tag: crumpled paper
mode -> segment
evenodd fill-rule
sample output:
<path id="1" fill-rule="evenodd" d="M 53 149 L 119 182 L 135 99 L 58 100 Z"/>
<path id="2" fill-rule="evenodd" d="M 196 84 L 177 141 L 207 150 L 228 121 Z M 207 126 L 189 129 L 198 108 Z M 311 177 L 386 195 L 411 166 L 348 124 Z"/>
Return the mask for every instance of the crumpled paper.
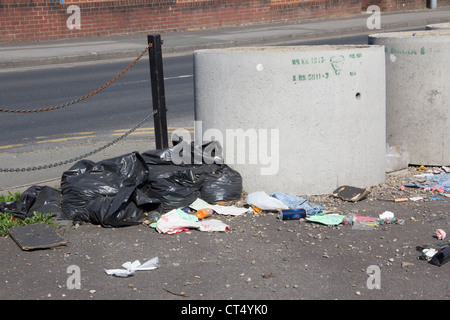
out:
<path id="1" fill-rule="evenodd" d="M 230 226 L 226 225 L 226 224 L 219 220 L 214 219 L 210 219 L 199 221 L 197 217 L 193 215 L 189 215 L 184 213 L 179 209 L 174 209 L 163 215 L 157 222 L 156 225 L 156 230 L 161 233 L 166 234 L 173 234 L 177 233 L 191 229 L 197 229 L 201 231 L 205 231 L 209 232 L 220 231 L 222 232 L 230 230 Z M 192 216 L 188 220 L 187 216 Z"/>
<path id="2" fill-rule="evenodd" d="M 433 258 L 433 257 L 438 251 L 436 249 L 430 248 L 428 249 L 424 249 L 422 250 L 422 254 L 423 258 L 429 261 Z"/>
<path id="3" fill-rule="evenodd" d="M 213 209 L 216 213 L 224 215 L 229 215 L 238 216 L 248 212 L 251 212 L 251 209 L 245 208 L 241 208 L 233 206 L 212 205 L 199 198 L 192 203 L 189 207 L 195 210 L 200 210 L 205 208 L 209 208 Z"/>
<path id="4" fill-rule="evenodd" d="M 446 236 L 446 232 L 445 231 L 441 229 L 437 229 L 436 232 L 435 232 L 438 239 L 439 240 L 444 240 Z"/>
<path id="5" fill-rule="evenodd" d="M 119 277 L 126 277 L 134 275 L 135 271 L 144 271 L 153 270 L 159 268 L 159 261 L 158 257 L 156 257 L 142 264 L 137 260 L 131 263 L 132 262 L 127 262 L 121 265 L 126 269 L 112 269 L 106 270 L 105 268 L 105 272 L 109 275 L 113 275 Z"/>

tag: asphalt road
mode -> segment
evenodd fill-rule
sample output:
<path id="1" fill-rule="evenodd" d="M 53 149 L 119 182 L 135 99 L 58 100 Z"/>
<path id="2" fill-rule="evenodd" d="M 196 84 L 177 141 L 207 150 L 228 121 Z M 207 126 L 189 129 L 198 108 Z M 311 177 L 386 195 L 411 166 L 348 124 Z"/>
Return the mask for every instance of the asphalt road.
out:
<path id="1" fill-rule="evenodd" d="M 0 147 L 21 145 L 42 142 L 46 140 L 50 143 L 56 139 L 62 139 L 68 142 L 85 138 L 92 138 L 117 134 L 117 130 L 129 129 L 152 112 L 152 98 L 148 58 L 144 58 L 123 76 L 107 88 L 88 99 L 56 111 L 28 114 L 2 114 L 0 118 L 2 133 L 0 140 Z M 9 71 L 0 73 L 0 99 L 2 107 L 12 109 L 32 109 L 59 105 L 73 100 L 103 85 L 122 71 L 130 63 L 129 59 L 102 62 L 73 64 L 62 66 L 50 66 Z M 180 56 L 164 59 L 164 70 L 166 94 L 166 103 L 169 109 L 168 127 L 192 126 L 193 116 L 193 76 L 191 56 Z M 153 127 L 153 123 L 149 122 L 142 127 Z"/>
<path id="2" fill-rule="evenodd" d="M 82 142 L 87 139 L 109 141 L 135 125 L 152 111 L 152 100 L 148 58 L 143 58 L 121 78 L 98 94 L 76 104 L 56 111 L 28 114 L 1 114 L 0 125 L 2 133 L 0 137 L 0 150 L 11 151 L 18 148 L 25 151 L 56 145 L 69 145 Z M 4 108 L 25 110 L 59 105 L 73 100 L 103 85 L 123 70 L 130 63 L 130 59 L 70 64 L 61 66 L 47 66 L 9 70 L 0 72 L 0 105 Z M 165 57 L 163 62 L 164 72 L 168 127 L 173 128 L 183 127 L 188 128 L 193 127 L 194 115 L 194 98 L 193 55 L 184 55 Z M 292 43 L 288 45 L 339 44 L 367 44 L 367 36 L 359 35 Z M 150 119 L 141 130 L 128 138 L 142 138 L 143 134 L 153 135 L 153 123 Z"/>

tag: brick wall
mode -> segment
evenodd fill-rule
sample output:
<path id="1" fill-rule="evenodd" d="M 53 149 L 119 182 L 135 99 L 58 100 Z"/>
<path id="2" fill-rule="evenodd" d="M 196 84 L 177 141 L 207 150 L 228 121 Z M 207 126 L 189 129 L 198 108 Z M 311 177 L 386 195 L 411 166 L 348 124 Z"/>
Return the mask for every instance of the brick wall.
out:
<path id="1" fill-rule="evenodd" d="M 307 0 L 246 0 L 65 0 L 63 5 L 60 0 L 1 0 L 0 7 L 0 42 L 39 41 L 71 38 L 141 32 L 158 32 L 199 28 L 209 28 L 245 24 L 292 21 L 313 18 L 348 16 L 358 14 L 366 10 L 367 4 L 378 4 L 384 10 L 398 10 L 415 9 L 424 7 L 426 0 Z M 66 23 L 74 12 L 67 12 L 67 8 L 75 3 L 80 9 L 80 29 L 69 29 Z M 445 3 L 450 6 L 450 0 L 439 0 L 439 4 Z"/>
<path id="2" fill-rule="evenodd" d="M 371 5 L 375 5 L 379 6 L 382 11 L 400 11 L 425 9 L 430 0 L 362 0 L 362 11 L 366 11 L 367 7 Z M 450 0 L 437 0 L 438 7 L 446 7 L 450 6 Z"/>

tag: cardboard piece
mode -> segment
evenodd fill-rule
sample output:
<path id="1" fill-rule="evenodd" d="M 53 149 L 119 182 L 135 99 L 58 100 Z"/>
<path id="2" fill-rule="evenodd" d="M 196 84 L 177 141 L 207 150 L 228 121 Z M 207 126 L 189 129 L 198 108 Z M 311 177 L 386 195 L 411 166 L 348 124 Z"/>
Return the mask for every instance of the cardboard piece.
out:
<path id="1" fill-rule="evenodd" d="M 46 223 L 39 223 L 35 224 L 31 224 L 23 226 L 19 226 L 13 227 L 9 229 L 9 234 L 11 238 L 15 241 L 22 250 L 26 251 L 30 250 L 43 249 L 51 248 L 67 244 L 66 240 L 63 239 L 57 235 L 53 227 Z"/>
<path id="2" fill-rule="evenodd" d="M 334 190 L 332 194 L 334 196 L 342 199 L 347 201 L 356 202 L 366 197 L 370 192 L 369 190 L 361 188 L 350 186 L 348 186 L 344 185 L 346 186 L 341 186 Z"/>

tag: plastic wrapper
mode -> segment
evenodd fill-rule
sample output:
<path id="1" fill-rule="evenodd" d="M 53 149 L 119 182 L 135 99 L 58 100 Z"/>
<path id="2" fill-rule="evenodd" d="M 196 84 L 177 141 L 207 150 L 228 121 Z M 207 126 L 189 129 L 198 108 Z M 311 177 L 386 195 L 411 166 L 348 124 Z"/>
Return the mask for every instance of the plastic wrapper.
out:
<path id="1" fill-rule="evenodd" d="M 125 277 L 132 276 L 137 271 L 147 271 L 154 270 L 158 268 L 159 268 L 159 261 L 158 257 L 156 257 L 152 259 L 142 264 L 141 264 L 139 260 L 135 260 L 134 262 L 127 262 L 121 265 L 121 266 L 126 269 L 105 269 L 105 272 L 109 275 L 113 275 L 119 277 Z"/>
<path id="2" fill-rule="evenodd" d="M 247 202 L 248 204 L 253 205 L 263 210 L 272 210 L 285 209 L 289 209 L 289 207 L 281 201 L 275 198 L 268 195 L 263 191 L 257 191 L 259 192 L 255 192 L 248 194 L 247 198 Z"/>
<path id="3" fill-rule="evenodd" d="M 404 149 L 397 146 L 391 146 L 388 144 L 386 144 L 386 172 L 391 172 L 400 170 L 405 168 L 408 167 L 409 163 L 409 153 L 405 150 Z"/>

